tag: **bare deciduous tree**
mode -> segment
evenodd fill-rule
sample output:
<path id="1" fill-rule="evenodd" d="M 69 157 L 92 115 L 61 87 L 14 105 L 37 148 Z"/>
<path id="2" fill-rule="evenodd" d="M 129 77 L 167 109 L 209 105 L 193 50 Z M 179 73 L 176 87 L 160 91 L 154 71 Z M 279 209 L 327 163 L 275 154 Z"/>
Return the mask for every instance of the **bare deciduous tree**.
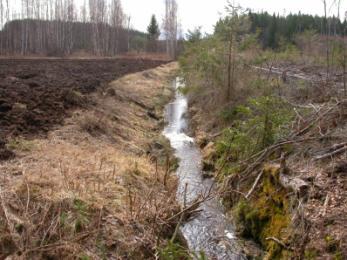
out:
<path id="1" fill-rule="evenodd" d="M 131 38 L 136 36 L 130 28 L 130 23 L 123 11 L 121 0 L 83 0 L 81 6 L 76 6 L 77 0 L 20 0 L 19 8 L 13 8 L 11 13 L 9 7 L 9 0 L 0 0 L 0 54 L 43 55 L 56 56 L 69 55 L 73 52 L 83 50 L 96 55 L 113 56 L 129 50 Z"/>
<path id="2" fill-rule="evenodd" d="M 165 0 L 165 16 L 163 24 L 163 28 L 166 41 L 166 50 L 168 55 L 172 58 L 176 58 L 177 52 L 177 44 L 178 22 L 178 15 L 177 17 L 178 9 L 178 5 L 176 1 L 177 0 Z"/>

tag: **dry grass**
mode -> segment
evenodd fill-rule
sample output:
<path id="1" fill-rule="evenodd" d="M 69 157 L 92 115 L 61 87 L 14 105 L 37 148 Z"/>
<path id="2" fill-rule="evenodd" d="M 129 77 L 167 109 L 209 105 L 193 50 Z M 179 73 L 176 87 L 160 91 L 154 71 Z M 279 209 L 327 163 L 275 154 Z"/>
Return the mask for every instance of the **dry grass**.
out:
<path id="1" fill-rule="evenodd" d="M 82 130 L 87 132 L 92 135 L 105 134 L 107 134 L 108 131 L 111 127 L 108 123 L 103 117 L 99 117 L 94 113 L 87 113 L 80 118 L 78 119 L 78 123 L 81 129 Z"/>
<path id="2" fill-rule="evenodd" d="M 158 116 L 162 116 L 163 100 L 171 96 L 167 87 L 176 68 L 176 64 L 169 64 L 146 72 L 127 76 L 108 85 L 116 94 L 98 93 L 91 97 L 95 102 L 95 106 L 85 110 L 76 111 L 72 117 L 67 119 L 63 127 L 49 133 L 48 138 L 33 140 L 31 149 L 21 151 L 20 157 L 0 164 L 0 182 L 2 201 L 0 208 L 0 258 L 9 255 L 17 259 L 37 259 L 54 257 L 52 259 L 99 259 L 112 257 L 123 259 L 135 259 L 154 258 L 156 247 L 165 242 L 165 238 L 174 228 L 176 220 L 166 221 L 178 208 L 175 202 L 175 181 L 172 177 L 166 186 L 162 185 L 166 168 L 160 166 L 156 167 L 147 151 L 150 143 L 160 134 L 160 122 L 147 115 L 148 110 L 154 111 Z"/>

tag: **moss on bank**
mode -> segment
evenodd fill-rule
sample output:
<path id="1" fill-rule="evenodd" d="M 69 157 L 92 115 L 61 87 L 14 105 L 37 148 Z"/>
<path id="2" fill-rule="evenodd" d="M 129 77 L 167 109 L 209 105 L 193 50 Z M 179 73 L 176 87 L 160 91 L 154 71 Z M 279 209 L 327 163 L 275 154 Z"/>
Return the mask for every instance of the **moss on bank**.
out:
<path id="1" fill-rule="evenodd" d="M 255 197 L 250 200 L 241 199 L 233 208 L 233 214 L 238 225 L 241 236 L 248 239 L 252 239 L 261 245 L 266 252 L 265 259 L 282 259 L 287 257 L 291 252 L 278 243 L 269 238 L 276 238 L 285 244 L 290 240 L 290 202 L 287 196 L 287 191 L 280 186 L 278 177 L 279 179 L 280 168 L 268 164 L 264 169 L 263 180 L 258 191 L 255 195 Z"/>

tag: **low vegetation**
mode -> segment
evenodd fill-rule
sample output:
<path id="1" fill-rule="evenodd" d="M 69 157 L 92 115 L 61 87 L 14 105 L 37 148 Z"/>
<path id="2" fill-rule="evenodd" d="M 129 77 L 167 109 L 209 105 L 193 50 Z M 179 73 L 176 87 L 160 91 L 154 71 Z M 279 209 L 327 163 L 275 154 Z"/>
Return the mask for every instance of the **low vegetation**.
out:
<path id="1" fill-rule="evenodd" d="M 315 48 L 308 47 L 314 39 L 323 39 L 323 36 L 304 29 L 312 29 L 309 24 L 315 20 L 305 15 L 281 17 L 271 16 L 265 13 L 258 14 L 248 13 L 240 7 L 228 5 L 229 15 L 217 23 L 214 34 L 203 37 L 199 30 L 190 32 L 184 54 L 180 57 L 181 75 L 185 80 L 186 86 L 182 91 L 190 97 L 190 114 L 199 145 L 203 150 L 205 165 L 213 165 L 207 169 L 214 169 L 214 177 L 219 183 L 221 197 L 241 236 L 248 240 L 254 241 L 265 252 L 260 256 L 257 251 L 246 253 L 252 256 L 257 255 L 265 259 L 298 259 L 303 257 L 314 259 L 319 256 L 338 258 L 347 254 L 342 248 L 346 233 L 339 230 L 339 216 L 346 211 L 332 202 L 330 195 L 343 204 L 346 200 L 345 196 L 337 198 L 344 188 L 336 184 L 346 179 L 339 173 L 332 180 L 327 173 L 345 163 L 346 147 L 346 135 L 342 133 L 346 126 L 346 117 L 339 112 L 346 104 L 345 98 L 338 93 L 343 93 L 343 76 L 336 80 L 331 71 L 343 71 L 344 61 L 340 62 L 343 56 L 333 56 L 344 48 L 344 44 L 330 45 L 333 41 L 342 43 L 338 37 L 329 40 L 329 64 L 326 58 L 326 41 L 321 45 L 314 43 Z M 301 30 L 286 34 L 298 17 L 303 21 L 309 21 Z M 328 76 L 323 78 L 312 74 L 313 70 L 328 71 Z M 293 68 L 298 64 L 306 64 L 302 72 Z M 322 223 L 329 220 L 335 223 L 324 227 Z M 338 29 L 342 35 L 343 30 Z"/>

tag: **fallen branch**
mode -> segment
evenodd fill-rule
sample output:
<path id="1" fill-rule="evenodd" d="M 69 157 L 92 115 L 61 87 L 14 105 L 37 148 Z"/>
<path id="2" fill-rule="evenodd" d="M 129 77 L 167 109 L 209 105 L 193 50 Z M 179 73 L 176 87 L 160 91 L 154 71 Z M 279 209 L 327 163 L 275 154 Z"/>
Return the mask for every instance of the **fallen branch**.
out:
<path id="1" fill-rule="evenodd" d="M 279 176 L 279 181 L 281 185 L 285 188 L 293 191 L 301 197 L 308 193 L 307 192 L 309 187 L 308 183 L 299 178 L 286 175 L 286 174 L 281 173 Z"/>
<path id="2" fill-rule="evenodd" d="M 247 177 L 249 173 L 253 172 L 259 165 L 265 161 L 267 157 L 279 149 L 286 145 L 291 144 L 296 144 L 311 141 L 322 139 L 324 137 L 313 137 L 309 138 L 305 138 L 299 139 L 289 140 L 278 142 L 278 143 L 268 147 L 265 149 L 257 153 L 246 160 L 240 163 L 240 165 L 244 164 L 249 163 L 249 161 L 256 158 L 256 160 L 250 165 L 246 168 L 246 170 L 241 173 L 241 176 L 243 176 Z"/>
<path id="3" fill-rule="evenodd" d="M 297 137 L 302 135 L 306 133 L 307 133 L 308 130 L 313 127 L 316 123 L 327 115 L 337 107 L 341 104 L 341 102 L 337 102 L 334 106 L 330 108 L 326 111 L 317 117 L 313 120 L 312 120 L 310 124 L 292 135 L 293 137 Z M 320 112 L 316 112 L 316 114 L 318 113 Z"/>
<path id="4" fill-rule="evenodd" d="M 44 251 L 49 250 L 52 248 L 61 246 L 68 245 L 72 243 L 75 243 L 86 238 L 92 234 L 96 233 L 99 231 L 97 230 L 92 230 L 94 231 L 86 232 L 70 240 L 66 241 L 60 241 L 58 242 L 45 245 L 29 249 L 24 251 L 24 254 L 37 251 Z"/>
<path id="5" fill-rule="evenodd" d="M 179 231 L 179 227 L 180 227 L 183 221 L 185 215 L 184 212 L 180 215 L 180 218 L 177 224 L 173 235 L 171 239 L 171 242 L 174 242 L 176 238 Z M 186 199 L 187 195 L 188 183 L 185 184 L 184 197 L 184 207 L 186 207 Z"/>
<path id="6" fill-rule="evenodd" d="M 326 215 L 329 202 L 330 198 L 329 194 L 326 195 L 328 196 L 326 196 L 323 208 L 323 212 L 322 213 L 324 217 Z"/>
<path id="7" fill-rule="evenodd" d="M 287 250 L 293 251 L 293 249 L 284 244 L 284 243 L 275 237 L 269 237 L 265 239 L 267 240 L 265 241 L 273 241 L 275 242 Z"/>
<path id="8" fill-rule="evenodd" d="M 263 169 L 257 177 L 252 187 L 249 191 L 245 197 L 246 199 L 250 199 L 249 198 L 255 189 L 258 184 L 260 180 L 263 175 L 264 172 Z"/>
<path id="9" fill-rule="evenodd" d="M 341 144 L 337 144 L 327 150 L 330 152 L 314 157 L 314 161 L 322 160 L 333 157 L 334 156 L 338 155 L 346 151 L 347 151 L 347 143 L 343 143 Z"/>
<path id="10" fill-rule="evenodd" d="M 217 196 L 216 194 L 215 196 L 211 196 L 205 197 L 201 199 L 197 199 L 194 203 L 193 202 L 190 206 L 186 207 L 176 214 L 172 216 L 168 219 L 165 221 L 169 222 L 174 219 L 181 216 L 183 214 L 187 214 L 187 213 L 195 211 L 202 203 L 210 200 Z"/>

